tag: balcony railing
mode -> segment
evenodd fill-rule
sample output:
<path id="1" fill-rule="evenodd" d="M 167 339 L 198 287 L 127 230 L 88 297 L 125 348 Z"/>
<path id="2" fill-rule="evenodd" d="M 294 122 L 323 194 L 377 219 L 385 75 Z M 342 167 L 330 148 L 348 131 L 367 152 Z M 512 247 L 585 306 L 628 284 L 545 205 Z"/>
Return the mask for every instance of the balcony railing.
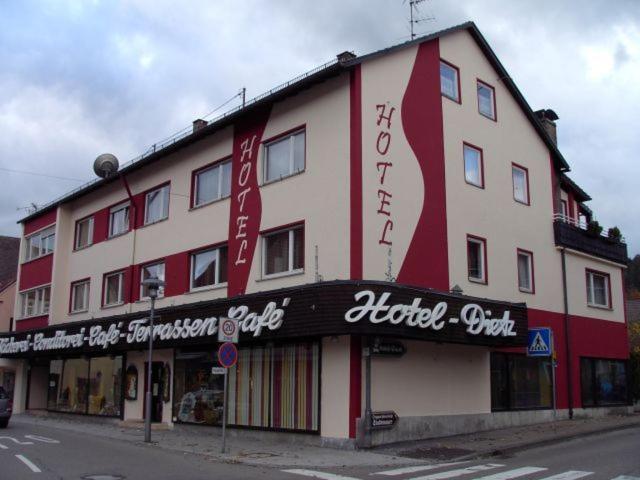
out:
<path id="1" fill-rule="evenodd" d="M 627 253 L 627 246 L 623 238 L 617 239 L 613 239 L 603 235 L 588 231 L 586 222 L 582 221 L 576 221 L 560 214 L 554 215 L 554 236 L 556 245 L 568 248 L 598 257 L 610 260 L 619 263 L 626 264 L 628 260 Z"/>

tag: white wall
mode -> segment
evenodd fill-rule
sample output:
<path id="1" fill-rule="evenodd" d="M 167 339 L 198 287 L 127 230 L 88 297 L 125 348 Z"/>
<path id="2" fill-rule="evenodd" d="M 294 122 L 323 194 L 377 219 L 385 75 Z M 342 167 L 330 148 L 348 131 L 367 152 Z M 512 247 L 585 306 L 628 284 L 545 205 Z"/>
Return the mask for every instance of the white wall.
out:
<path id="1" fill-rule="evenodd" d="M 143 418 L 145 395 L 145 366 L 148 356 L 147 352 L 137 351 L 133 351 L 127 353 L 127 362 L 124 368 L 125 372 L 130 365 L 134 365 L 137 369 L 138 373 L 138 391 L 137 400 L 133 401 L 127 400 L 124 401 L 124 420 L 138 420 L 142 422 Z M 173 364 L 173 349 L 166 349 L 164 350 L 158 350 L 153 352 L 153 361 L 158 362 L 169 363 L 171 370 L 170 380 L 172 384 L 170 386 L 171 398 L 170 402 L 163 402 L 163 409 L 162 422 L 168 424 L 172 424 L 173 386 L 174 365 Z"/>
<path id="2" fill-rule="evenodd" d="M 341 336 L 339 337 L 326 337 L 322 339 L 321 393 L 321 422 L 320 435 L 327 438 L 349 438 L 349 414 L 350 360 L 350 336 Z"/>

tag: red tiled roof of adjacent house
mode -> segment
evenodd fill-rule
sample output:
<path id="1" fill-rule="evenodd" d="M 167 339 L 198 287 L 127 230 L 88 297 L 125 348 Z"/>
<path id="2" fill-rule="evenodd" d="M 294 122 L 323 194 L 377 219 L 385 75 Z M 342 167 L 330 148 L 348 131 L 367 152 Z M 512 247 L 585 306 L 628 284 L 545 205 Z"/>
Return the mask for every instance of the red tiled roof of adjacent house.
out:
<path id="1" fill-rule="evenodd" d="M 20 240 L 19 238 L 4 236 L 0 236 L 0 291 L 4 290 L 6 287 L 16 281 L 19 257 Z"/>

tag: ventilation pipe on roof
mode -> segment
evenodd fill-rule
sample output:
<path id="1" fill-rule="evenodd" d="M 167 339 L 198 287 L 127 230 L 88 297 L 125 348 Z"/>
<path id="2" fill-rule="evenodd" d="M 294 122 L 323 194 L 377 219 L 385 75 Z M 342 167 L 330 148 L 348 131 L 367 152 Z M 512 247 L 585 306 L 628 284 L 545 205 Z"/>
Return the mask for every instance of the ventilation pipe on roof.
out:
<path id="1" fill-rule="evenodd" d="M 555 145 L 557 145 L 557 129 L 555 121 L 559 119 L 557 115 L 553 110 L 549 109 L 542 109 L 534 112 L 536 116 Z"/>
<path id="2" fill-rule="evenodd" d="M 356 58 L 357 57 L 353 52 L 345 51 L 343 52 L 338 54 L 336 57 L 339 63 L 345 63 Z"/>
<path id="3" fill-rule="evenodd" d="M 197 119 L 193 121 L 193 131 L 194 133 L 199 130 L 207 126 L 208 124 L 209 123 L 205 120 L 201 119 Z"/>

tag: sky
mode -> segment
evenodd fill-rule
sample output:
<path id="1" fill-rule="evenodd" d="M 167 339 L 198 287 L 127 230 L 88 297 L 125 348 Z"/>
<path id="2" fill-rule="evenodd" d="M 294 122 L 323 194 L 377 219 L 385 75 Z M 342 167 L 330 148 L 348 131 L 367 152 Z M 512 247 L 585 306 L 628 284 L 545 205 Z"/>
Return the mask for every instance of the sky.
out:
<path id="1" fill-rule="evenodd" d="M 246 86 L 248 99 L 332 59 L 344 50 L 362 54 L 409 40 L 409 8 L 407 0 L 324 0 L 319 2 L 286 0 L 219 0 L 213 1 L 117 0 L 0 0 L 0 235 L 20 235 L 17 223 L 31 204 L 42 205 L 93 178 L 92 162 L 99 153 L 112 152 L 124 163 L 229 100 Z M 425 34 L 467 21 L 474 20 L 534 110 L 551 107 L 558 115 L 558 145 L 572 168 L 570 176 L 594 198 L 589 204 L 604 227 L 618 226 L 627 240 L 630 256 L 640 253 L 640 215 L 636 209 L 640 184 L 640 120 L 640 3 L 636 0 L 456 0 L 426 0 L 420 4 L 416 33 Z M 238 105 L 237 96 L 225 109 Z M 56 178 L 14 172 L 47 174 Z"/>

